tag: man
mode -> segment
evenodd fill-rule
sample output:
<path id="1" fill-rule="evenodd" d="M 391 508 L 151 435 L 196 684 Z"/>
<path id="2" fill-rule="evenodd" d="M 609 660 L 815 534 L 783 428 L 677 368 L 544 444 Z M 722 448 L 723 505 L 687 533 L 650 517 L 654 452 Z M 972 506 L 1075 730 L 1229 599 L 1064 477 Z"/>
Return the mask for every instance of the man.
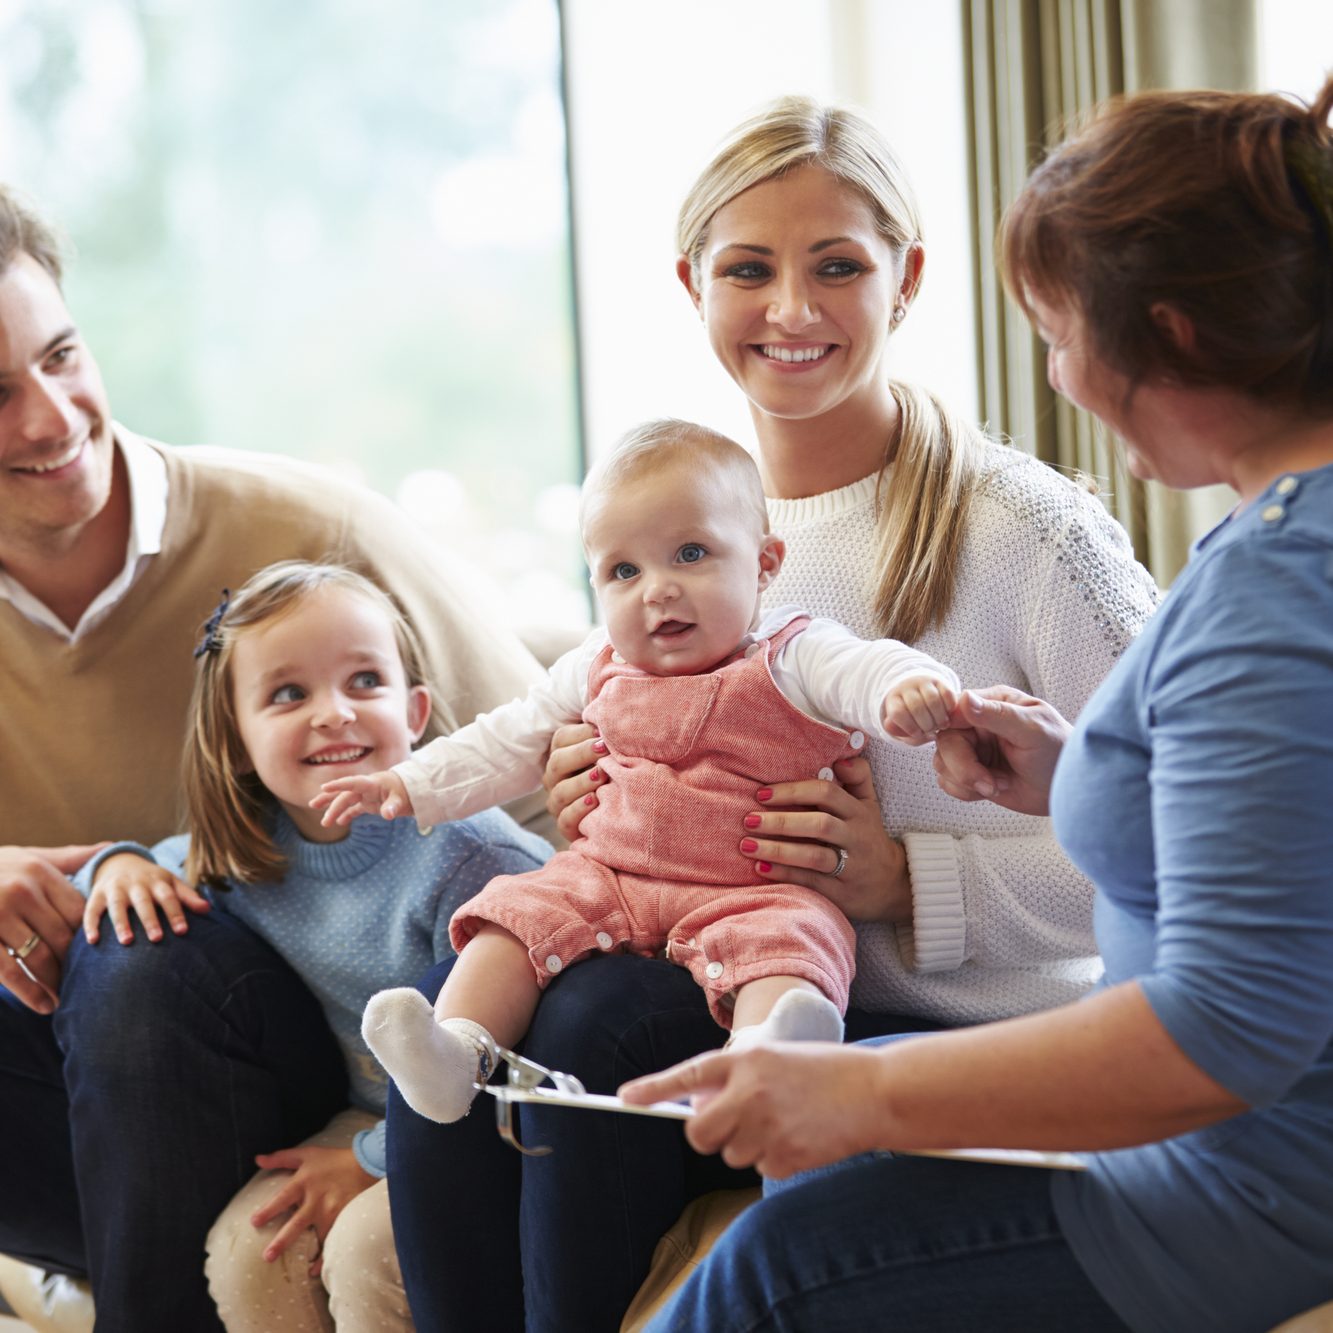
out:
<path id="1" fill-rule="evenodd" d="M 219 1329 L 203 1280 L 203 1239 L 215 1216 L 253 1172 L 254 1153 L 301 1140 L 345 1104 L 345 1072 L 315 1001 L 276 955 L 246 931 L 220 917 L 192 916 L 186 934 L 90 947 L 78 931 L 83 902 L 66 879 L 104 838 L 131 837 L 149 844 L 177 828 L 177 777 L 197 630 L 222 592 L 278 558 L 339 559 L 375 576 L 399 601 L 423 634 L 436 697 L 459 723 L 526 690 L 539 668 L 515 640 L 465 600 L 441 558 L 386 501 L 290 460 L 215 450 L 177 451 L 143 441 L 113 422 L 100 374 L 63 301 L 58 247 L 40 219 L 0 189 L 0 784 L 0 1251 L 91 1278 L 100 1330 Z"/>

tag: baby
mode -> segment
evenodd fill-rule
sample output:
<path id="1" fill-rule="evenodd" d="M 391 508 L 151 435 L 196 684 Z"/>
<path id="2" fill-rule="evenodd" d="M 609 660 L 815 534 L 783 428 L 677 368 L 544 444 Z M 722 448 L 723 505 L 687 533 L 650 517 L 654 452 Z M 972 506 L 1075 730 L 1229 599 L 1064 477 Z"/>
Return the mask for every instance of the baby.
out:
<path id="1" fill-rule="evenodd" d="M 380 992 L 366 1008 L 362 1034 L 415 1111 L 445 1123 L 464 1115 L 503 1047 L 513 1047 L 526 1031 L 543 987 L 565 968 L 599 951 L 660 955 L 690 970 L 735 1046 L 766 1040 L 841 1039 L 856 940 L 847 918 L 820 892 L 760 877 L 733 837 L 763 784 L 832 776 L 830 764 L 859 752 L 868 733 L 920 745 L 946 722 L 960 686 L 950 669 L 895 641 L 864 642 L 844 628 L 788 607 L 760 616 L 760 597 L 783 563 L 784 542 L 770 531 L 758 469 L 742 447 L 705 427 L 663 420 L 633 431 L 585 485 L 581 514 L 584 549 L 606 624 L 558 662 L 529 696 L 485 715 L 385 772 L 328 781 L 311 803 L 331 825 L 370 811 L 429 824 L 456 819 L 537 788 L 554 730 L 581 718 L 596 727 L 607 749 L 598 803 L 582 820 L 580 839 L 537 872 L 496 878 L 452 917 L 450 935 L 460 955 L 433 1008 L 411 988 Z"/>

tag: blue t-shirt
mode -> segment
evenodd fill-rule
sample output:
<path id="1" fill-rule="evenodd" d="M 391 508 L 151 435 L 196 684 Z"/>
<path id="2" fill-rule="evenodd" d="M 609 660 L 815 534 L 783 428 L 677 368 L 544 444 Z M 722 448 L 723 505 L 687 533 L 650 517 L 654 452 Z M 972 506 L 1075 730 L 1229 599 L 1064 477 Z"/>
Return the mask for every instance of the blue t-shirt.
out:
<path id="1" fill-rule="evenodd" d="M 1185 1055 L 1254 1109 L 1238 1117 L 1155 1145 L 1088 1155 L 1088 1173 L 1061 1175 L 1052 1184 L 1060 1223 L 1077 1257 L 1105 1298 L 1136 1331 L 1254 1333 L 1333 1297 L 1333 723 L 1333 470 L 1332 466 L 1281 478 L 1257 501 L 1203 539 L 1163 606 L 1087 705 L 1058 765 L 1051 803 L 1057 836 L 1077 866 L 1097 885 L 1096 928 L 1109 984 L 1137 978 L 1153 1010 Z"/>

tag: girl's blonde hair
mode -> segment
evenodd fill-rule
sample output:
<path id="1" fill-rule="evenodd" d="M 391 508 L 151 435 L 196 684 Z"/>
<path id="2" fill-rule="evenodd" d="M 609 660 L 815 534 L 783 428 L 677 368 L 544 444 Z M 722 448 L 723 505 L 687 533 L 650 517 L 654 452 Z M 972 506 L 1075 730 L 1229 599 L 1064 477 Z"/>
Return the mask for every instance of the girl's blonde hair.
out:
<path id="1" fill-rule="evenodd" d="M 952 601 L 957 563 L 965 532 L 970 499 L 984 467 L 984 436 L 926 390 L 895 382 L 889 386 L 901 413 L 891 486 L 881 486 L 878 544 L 874 567 L 876 628 L 883 634 L 911 642 L 944 617 Z M 733 130 L 687 194 L 677 221 L 677 250 L 688 261 L 696 293 L 701 290 L 701 265 L 711 223 L 718 210 L 747 189 L 805 166 L 816 165 L 857 192 L 870 208 L 876 227 L 900 260 L 923 236 L 916 199 L 903 167 L 879 132 L 859 113 L 791 95 L 775 101 Z"/>
<path id="2" fill-rule="evenodd" d="M 190 882 L 225 887 L 227 880 L 248 883 L 280 880 L 286 869 L 285 859 L 272 840 L 275 800 L 250 766 L 236 716 L 231 665 L 236 642 L 245 632 L 284 616 L 307 597 L 324 587 L 344 588 L 379 606 L 391 624 L 409 689 L 425 683 L 422 650 L 413 628 L 392 599 L 369 579 L 345 566 L 286 560 L 269 566 L 252 576 L 221 613 L 208 621 L 199 648 L 183 767 L 183 784 L 190 840 L 185 873 Z M 423 740 L 444 729 L 433 707 Z"/>

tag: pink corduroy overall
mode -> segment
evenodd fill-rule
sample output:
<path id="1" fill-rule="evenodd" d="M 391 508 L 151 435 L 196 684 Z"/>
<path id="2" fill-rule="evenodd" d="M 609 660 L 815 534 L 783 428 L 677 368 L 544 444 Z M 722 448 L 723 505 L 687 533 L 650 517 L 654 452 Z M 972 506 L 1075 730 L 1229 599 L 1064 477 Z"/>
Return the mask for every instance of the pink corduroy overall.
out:
<path id="1" fill-rule="evenodd" d="M 659 955 L 691 970 L 719 1024 L 730 1028 L 732 993 L 753 979 L 789 975 L 808 980 L 845 1012 L 854 965 L 855 935 L 847 919 L 826 897 L 807 887 L 757 878 L 752 861 L 738 850 L 745 815 L 756 808 L 756 792 L 762 785 L 815 778 L 834 761 L 855 754 L 846 731 L 811 718 L 786 699 L 773 680 L 768 661 L 810 621 L 802 616 L 708 674 L 655 677 L 618 660 L 608 645 L 593 662 L 585 719 L 598 729 L 610 752 L 600 763 L 611 780 L 598 788 L 598 806 L 582 820 L 582 839 L 535 872 L 497 878 L 455 913 L 450 926 L 454 947 L 461 950 L 485 921 L 500 925 L 527 945 L 540 986 L 571 964 L 599 951 Z"/>

